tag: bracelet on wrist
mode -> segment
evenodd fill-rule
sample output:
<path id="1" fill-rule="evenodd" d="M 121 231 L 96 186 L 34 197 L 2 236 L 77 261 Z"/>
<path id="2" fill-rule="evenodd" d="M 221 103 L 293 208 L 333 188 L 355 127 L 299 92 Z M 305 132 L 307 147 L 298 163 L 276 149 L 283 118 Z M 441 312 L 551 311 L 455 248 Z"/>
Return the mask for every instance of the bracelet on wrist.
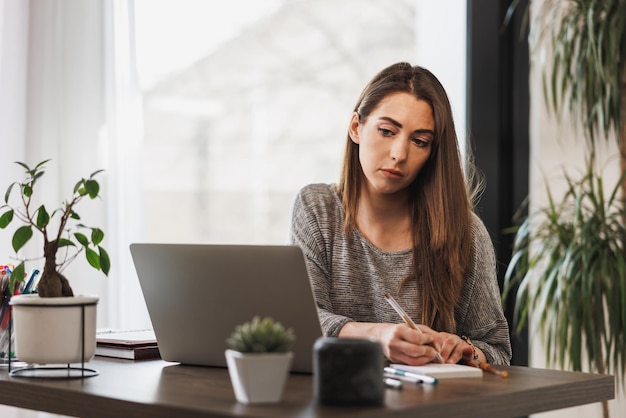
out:
<path id="1" fill-rule="evenodd" d="M 479 357 L 476 349 L 469 337 L 468 337 L 464 335 L 460 338 L 464 341 L 469 345 L 471 346 L 473 353 L 473 360 L 477 362 Z"/>

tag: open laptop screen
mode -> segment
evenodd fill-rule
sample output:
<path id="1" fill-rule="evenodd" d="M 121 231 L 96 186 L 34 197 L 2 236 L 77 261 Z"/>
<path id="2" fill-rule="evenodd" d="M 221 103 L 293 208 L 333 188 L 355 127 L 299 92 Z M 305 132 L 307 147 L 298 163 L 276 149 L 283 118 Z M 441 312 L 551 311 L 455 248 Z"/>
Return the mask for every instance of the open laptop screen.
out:
<path id="1" fill-rule="evenodd" d="M 312 372 L 312 352 L 314 342 L 322 333 L 302 251 L 298 246 L 177 244 L 133 243 L 130 249 L 161 355 L 164 360 L 187 364 L 225 367 L 226 340 L 236 326 L 249 321 L 255 316 L 271 317 L 293 331 L 296 337 L 292 372 Z"/>

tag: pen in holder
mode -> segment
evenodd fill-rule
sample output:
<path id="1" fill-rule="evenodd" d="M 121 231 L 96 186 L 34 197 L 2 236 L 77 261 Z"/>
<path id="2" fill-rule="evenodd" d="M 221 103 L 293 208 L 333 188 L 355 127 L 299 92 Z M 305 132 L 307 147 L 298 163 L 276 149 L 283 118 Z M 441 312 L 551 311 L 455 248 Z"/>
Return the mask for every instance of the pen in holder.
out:
<path id="1" fill-rule="evenodd" d="M 385 360 L 380 343 L 372 339 L 340 338 L 320 337 L 314 345 L 314 391 L 316 403 L 324 405 L 382 405 L 384 397 L 384 385 L 383 372 Z"/>
<path id="2" fill-rule="evenodd" d="M 8 301 L 2 296 L 0 319 L 0 366 L 4 367 L 9 364 L 10 359 L 15 359 L 14 351 L 13 347 L 15 346 L 14 335 L 14 329 L 7 323 L 10 319 L 10 306 L 8 306 Z"/>

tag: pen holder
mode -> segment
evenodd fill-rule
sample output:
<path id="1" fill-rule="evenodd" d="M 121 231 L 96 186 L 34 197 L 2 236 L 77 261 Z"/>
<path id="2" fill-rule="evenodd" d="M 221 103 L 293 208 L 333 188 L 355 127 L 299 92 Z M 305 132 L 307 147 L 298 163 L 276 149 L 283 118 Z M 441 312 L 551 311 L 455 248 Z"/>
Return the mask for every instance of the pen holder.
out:
<path id="1" fill-rule="evenodd" d="M 8 365 L 11 359 L 15 359 L 14 351 L 15 349 L 15 336 L 14 327 L 12 327 L 10 323 L 11 319 L 11 308 L 9 304 L 10 296 L 2 292 L 0 299 L 0 366 Z"/>
<path id="2" fill-rule="evenodd" d="M 382 405 L 384 396 L 383 371 L 385 363 L 385 359 L 380 345 L 377 341 L 370 339 L 340 338 L 321 337 L 314 343 L 314 395 L 317 403 L 323 405 Z"/>
<path id="3" fill-rule="evenodd" d="M 16 360 L 15 359 L 14 349 L 15 345 L 15 337 L 14 328 L 7 325 L 8 326 L 0 328 L 0 366 L 8 365 L 10 359 Z"/>

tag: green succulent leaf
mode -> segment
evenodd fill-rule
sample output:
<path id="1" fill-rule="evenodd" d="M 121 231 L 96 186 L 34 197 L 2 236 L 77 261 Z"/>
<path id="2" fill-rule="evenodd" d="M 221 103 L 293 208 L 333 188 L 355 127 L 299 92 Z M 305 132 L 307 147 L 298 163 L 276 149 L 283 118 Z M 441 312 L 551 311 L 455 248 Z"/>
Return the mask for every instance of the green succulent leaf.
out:
<path id="1" fill-rule="evenodd" d="M 28 224 L 17 229 L 14 234 L 12 240 L 12 247 L 16 253 L 29 241 L 33 234 L 32 227 Z"/>
<path id="2" fill-rule="evenodd" d="M 290 350 L 295 340 L 295 337 L 291 329 L 285 329 L 281 323 L 275 321 L 270 317 L 261 318 L 256 315 L 251 321 L 238 326 L 227 340 L 227 343 L 231 349 L 241 352 L 248 353 L 285 352 Z"/>

